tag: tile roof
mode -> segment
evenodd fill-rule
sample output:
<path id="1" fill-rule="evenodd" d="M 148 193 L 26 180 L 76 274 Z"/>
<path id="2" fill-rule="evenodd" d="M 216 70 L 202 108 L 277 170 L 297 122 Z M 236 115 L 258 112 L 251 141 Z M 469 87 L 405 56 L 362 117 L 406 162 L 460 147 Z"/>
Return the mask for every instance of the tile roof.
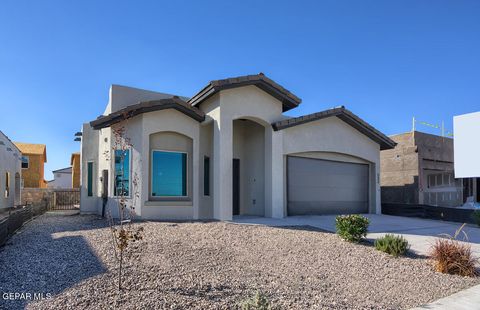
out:
<path id="1" fill-rule="evenodd" d="M 262 72 L 256 75 L 249 75 L 212 81 L 188 101 L 192 106 L 196 106 L 205 100 L 221 90 L 245 86 L 252 85 L 256 86 L 268 93 L 282 102 L 283 106 L 283 111 L 287 111 L 298 106 L 301 102 L 301 99 L 263 74 Z"/>
<path id="2" fill-rule="evenodd" d="M 96 130 L 108 127 L 124 120 L 143 113 L 167 109 L 174 109 L 185 114 L 190 117 L 200 122 L 202 122 L 205 118 L 205 114 L 197 108 L 192 106 L 175 95 L 175 97 L 150 101 L 140 102 L 136 104 L 128 106 L 122 109 L 105 116 L 101 116 L 89 124 Z"/>
<path id="3" fill-rule="evenodd" d="M 279 121 L 272 124 L 273 129 L 276 131 L 285 129 L 291 127 L 300 125 L 325 118 L 332 117 L 334 116 L 340 119 L 356 129 L 380 145 L 381 150 L 391 149 L 395 147 L 396 143 L 391 139 L 360 118 L 347 109 L 343 106 L 335 108 L 311 114 Z"/>

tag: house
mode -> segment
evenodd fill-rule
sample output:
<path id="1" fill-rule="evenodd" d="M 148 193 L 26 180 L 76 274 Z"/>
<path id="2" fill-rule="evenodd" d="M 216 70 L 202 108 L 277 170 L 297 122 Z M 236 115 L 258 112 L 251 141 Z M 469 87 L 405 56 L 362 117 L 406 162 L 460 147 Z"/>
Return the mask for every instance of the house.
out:
<path id="1" fill-rule="evenodd" d="M 480 150 L 480 145 L 478 142 L 478 138 L 480 134 L 480 112 L 476 112 L 457 116 L 453 118 L 455 139 L 454 144 L 454 149 L 455 161 L 454 159 L 455 175 L 456 178 L 470 178 L 471 181 L 465 186 L 469 191 L 470 197 L 472 197 L 475 202 L 480 202 L 480 162 L 479 158 Z"/>
<path id="2" fill-rule="evenodd" d="M 79 188 L 80 186 L 80 152 L 75 152 L 77 153 L 72 153 L 71 158 L 71 162 L 70 162 L 72 169 L 72 188 Z"/>
<path id="3" fill-rule="evenodd" d="M 35 144 L 29 143 L 13 142 L 19 148 L 22 153 L 22 172 L 23 188 L 47 188 L 47 183 L 44 179 L 44 164 L 47 162 L 46 147 L 44 144 Z"/>
<path id="4" fill-rule="evenodd" d="M 2 132 L 0 130 L 0 186 L 1 190 L 0 197 L 0 209 L 13 207 L 21 204 L 21 176 L 22 172 L 21 167 L 21 152 L 17 146 Z"/>
<path id="5" fill-rule="evenodd" d="M 233 215 L 249 215 L 279 218 L 299 214 L 380 213 L 380 150 L 392 149 L 396 143 L 342 106 L 299 117 L 288 117 L 282 113 L 299 107 L 301 99 L 261 73 L 259 74 L 212 81 L 190 99 L 162 93 L 115 85 L 110 88 L 109 101 L 103 114 L 95 120 L 83 125 L 81 144 L 81 212 L 86 213 L 101 213 L 105 202 L 107 208 L 114 207 L 118 196 L 126 198 L 130 206 L 134 203 L 136 215 L 144 219 L 208 219 L 231 220 Z M 112 150 L 118 140 L 126 140 L 127 150 Z M 123 127 L 124 134 L 120 136 L 113 133 Z"/>
<path id="6" fill-rule="evenodd" d="M 382 203 L 395 204 L 428 205 L 434 206 L 451 207 L 461 206 L 471 193 L 468 186 L 472 180 L 456 178 L 454 171 L 454 139 L 416 131 L 390 136 L 397 144 L 395 148 L 381 152 L 381 175 L 380 180 L 382 196 Z"/>
<path id="7" fill-rule="evenodd" d="M 72 167 L 67 167 L 65 168 L 64 168 L 52 171 L 53 175 L 54 175 L 54 179 L 50 181 L 48 181 L 48 188 L 61 189 L 71 189 L 72 187 Z"/>

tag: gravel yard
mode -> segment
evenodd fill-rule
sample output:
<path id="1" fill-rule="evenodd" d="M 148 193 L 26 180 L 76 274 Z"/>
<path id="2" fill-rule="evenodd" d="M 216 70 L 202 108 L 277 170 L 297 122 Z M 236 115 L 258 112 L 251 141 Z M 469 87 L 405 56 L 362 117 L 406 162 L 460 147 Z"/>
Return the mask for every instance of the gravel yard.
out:
<path id="1" fill-rule="evenodd" d="M 341 241 L 336 235 L 307 228 L 276 228 L 240 225 L 220 222 L 202 223 L 178 223 L 144 222 L 145 239 L 137 244 L 127 263 L 121 309 L 183 309 L 188 308 L 211 309 L 231 309 L 241 300 L 259 290 L 265 293 L 278 309 L 405 309 L 438 299 L 479 283 L 479 279 L 475 279 L 444 275 L 433 272 L 427 260 L 422 258 L 392 258 L 375 250 L 372 246 L 351 244 Z M 2 292 L 35 293 L 51 293 L 53 298 L 40 301 L 8 300 L 0 299 L 0 309 L 99 309 L 113 308 L 117 299 L 115 263 L 112 254 L 109 231 L 104 221 L 92 216 L 54 216 L 44 215 L 31 222 L 4 247 L 0 249 L 0 288 Z"/>

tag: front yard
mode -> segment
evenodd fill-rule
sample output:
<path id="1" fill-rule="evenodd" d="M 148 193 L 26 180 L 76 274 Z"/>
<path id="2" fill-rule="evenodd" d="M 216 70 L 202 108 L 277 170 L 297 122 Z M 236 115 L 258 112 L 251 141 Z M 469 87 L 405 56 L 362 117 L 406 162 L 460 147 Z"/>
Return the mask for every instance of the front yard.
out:
<path id="1" fill-rule="evenodd" d="M 479 283 L 479 279 L 465 278 L 435 273 L 425 258 L 394 258 L 375 250 L 372 246 L 351 244 L 340 240 L 336 235 L 303 227 L 276 228 L 215 222 L 205 223 L 178 223 L 144 222 L 145 239 L 137 244 L 127 262 L 121 309 L 164 309 L 206 308 L 221 309 L 233 308 L 240 301 L 258 291 L 265 293 L 274 306 L 283 309 L 405 309 L 438 299 Z M 44 215 L 29 224 L 0 251 L 0 291 L 7 292 L 53 294 L 52 298 L 39 301 L 11 300 L 0 299 L 5 308 L 50 309 L 98 309 L 113 308 L 117 297 L 115 264 L 109 230 L 104 221 L 92 216 L 54 216 Z"/>

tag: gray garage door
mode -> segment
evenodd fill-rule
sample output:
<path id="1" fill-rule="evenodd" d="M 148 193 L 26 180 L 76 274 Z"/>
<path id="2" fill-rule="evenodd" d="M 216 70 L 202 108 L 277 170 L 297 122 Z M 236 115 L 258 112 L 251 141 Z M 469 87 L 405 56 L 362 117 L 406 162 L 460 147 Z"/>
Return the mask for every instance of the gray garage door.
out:
<path id="1" fill-rule="evenodd" d="M 369 180 L 368 165 L 364 164 L 349 163 L 325 160 L 287 156 L 287 183 L 288 215 L 295 215 L 322 214 L 337 214 L 368 213 L 368 188 Z"/>

